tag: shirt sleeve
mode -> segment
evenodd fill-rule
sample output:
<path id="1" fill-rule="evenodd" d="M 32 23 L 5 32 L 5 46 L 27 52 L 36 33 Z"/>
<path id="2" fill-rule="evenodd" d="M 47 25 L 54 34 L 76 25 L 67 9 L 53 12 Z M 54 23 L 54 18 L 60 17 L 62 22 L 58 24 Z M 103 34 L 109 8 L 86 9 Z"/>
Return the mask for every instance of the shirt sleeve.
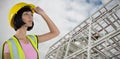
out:
<path id="1" fill-rule="evenodd" d="M 4 53 L 10 53 L 9 48 L 7 43 L 5 43 L 4 49 Z"/>

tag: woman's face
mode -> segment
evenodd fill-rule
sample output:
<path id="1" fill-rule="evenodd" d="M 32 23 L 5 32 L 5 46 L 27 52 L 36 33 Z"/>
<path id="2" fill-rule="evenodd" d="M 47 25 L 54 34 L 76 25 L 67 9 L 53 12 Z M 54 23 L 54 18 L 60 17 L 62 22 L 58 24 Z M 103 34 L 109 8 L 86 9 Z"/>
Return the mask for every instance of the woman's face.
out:
<path id="1" fill-rule="evenodd" d="M 25 11 L 27 12 L 23 12 L 22 17 L 23 22 L 24 22 L 26 27 L 31 27 L 32 26 L 33 18 L 33 13 L 30 11 Z"/>

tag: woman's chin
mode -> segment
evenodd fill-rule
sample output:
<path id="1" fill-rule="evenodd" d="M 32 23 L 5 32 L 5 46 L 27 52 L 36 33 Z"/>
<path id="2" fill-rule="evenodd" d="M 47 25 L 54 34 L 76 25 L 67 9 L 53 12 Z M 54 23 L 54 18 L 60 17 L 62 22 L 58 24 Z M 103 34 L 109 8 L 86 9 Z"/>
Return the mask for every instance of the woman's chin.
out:
<path id="1" fill-rule="evenodd" d="M 27 27 L 32 27 L 31 23 L 30 25 L 24 25 Z"/>
<path id="2" fill-rule="evenodd" d="M 32 27 L 32 25 L 28 25 L 28 27 Z"/>

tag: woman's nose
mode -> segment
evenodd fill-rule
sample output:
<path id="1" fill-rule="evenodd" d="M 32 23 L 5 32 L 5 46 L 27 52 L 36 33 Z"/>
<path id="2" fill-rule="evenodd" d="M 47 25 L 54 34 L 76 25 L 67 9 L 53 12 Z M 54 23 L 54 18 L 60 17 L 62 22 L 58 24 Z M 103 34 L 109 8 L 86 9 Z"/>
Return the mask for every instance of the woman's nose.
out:
<path id="1" fill-rule="evenodd" d="M 30 13 L 29 16 L 30 19 L 33 18 L 33 17 Z"/>

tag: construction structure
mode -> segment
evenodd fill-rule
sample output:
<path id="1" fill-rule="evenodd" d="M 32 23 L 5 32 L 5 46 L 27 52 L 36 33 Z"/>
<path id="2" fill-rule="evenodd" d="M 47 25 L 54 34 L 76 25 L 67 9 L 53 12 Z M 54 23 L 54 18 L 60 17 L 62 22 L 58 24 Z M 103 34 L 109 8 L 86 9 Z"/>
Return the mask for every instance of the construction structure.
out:
<path id="1" fill-rule="evenodd" d="M 68 33 L 58 41 L 50 47 L 50 48 L 46 56 L 46 59 L 120 59 L 120 0 L 112 0 L 110 1 L 104 5 L 89 17 L 81 23 L 78 26 Z"/>

